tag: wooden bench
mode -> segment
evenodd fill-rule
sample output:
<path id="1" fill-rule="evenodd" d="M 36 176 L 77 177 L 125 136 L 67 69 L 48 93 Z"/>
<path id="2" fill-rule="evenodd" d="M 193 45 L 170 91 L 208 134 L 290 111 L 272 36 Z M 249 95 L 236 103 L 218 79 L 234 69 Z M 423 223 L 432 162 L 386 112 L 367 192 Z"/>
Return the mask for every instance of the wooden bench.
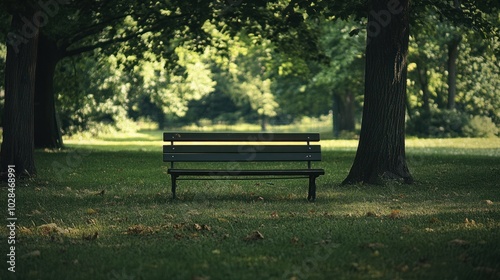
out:
<path id="1" fill-rule="evenodd" d="M 272 179 L 309 178 L 308 201 L 314 201 L 316 197 L 316 178 L 325 173 L 323 169 L 311 169 L 311 161 L 321 161 L 321 145 L 311 145 L 310 142 L 318 142 L 320 138 L 318 133 L 193 133 L 173 132 L 164 134 L 164 141 L 171 144 L 163 146 L 163 161 L 171 163 L 168 173 L 171 177 L 171 183 L 173 199 L 176 198 L 177 179 L 182 176 L 195 176 L 199 179 L 217 177 L 222 180 L 230 176 L 238 176 L 242 179 L 251 176 L 259 176 L 267 178 L 273 176 L 278 177 Z M 276 168 L 276 169 L 249 168 L 255 166 L 255 162 L 300 162 L 307 163 L 307 167 L 290 169 Z M 209 163 L 206 169 L 176 168 L 173 164 L 183 162 L 228 162 L 226 169 L 213 169 Z"/>

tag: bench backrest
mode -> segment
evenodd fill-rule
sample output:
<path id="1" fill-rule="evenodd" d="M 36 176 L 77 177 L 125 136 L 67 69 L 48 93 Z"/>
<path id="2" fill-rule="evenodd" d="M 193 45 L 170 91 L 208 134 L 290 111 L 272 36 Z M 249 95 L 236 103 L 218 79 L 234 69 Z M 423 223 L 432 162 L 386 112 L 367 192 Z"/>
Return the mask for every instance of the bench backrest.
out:
<path id="1" fill-rule="evenodd" d="M 307 161 L 310 169 L 310 161 L 321 161 L 321 149 L 320 145 L 311 145 L 310 142 L 317 142 L 321 139 L 318 133 L 191 133 L 175 132 L 171 133 L 164 133 L 164 141 L 172 143 L 163 147 L 163 162 L 243 162 L 266 161 Z M 176 142 L 186 143 L 193 142 L 188 145 L 177 145 Z M 218 142 L 233 142 L 223 144 Z M 279 143 L 280 142 L 287 142 L 287 144 Z"/>

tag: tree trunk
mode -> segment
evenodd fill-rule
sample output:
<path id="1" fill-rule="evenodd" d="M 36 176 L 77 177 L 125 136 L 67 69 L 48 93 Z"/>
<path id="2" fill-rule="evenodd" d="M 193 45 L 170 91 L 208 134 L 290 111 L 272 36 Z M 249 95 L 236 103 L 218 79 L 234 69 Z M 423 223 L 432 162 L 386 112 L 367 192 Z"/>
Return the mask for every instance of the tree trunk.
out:
<path id="1" fill-rule="evenodd" d="M 420 62 L 417 66 L 417 70 L 418 78 L 422 92 L 422 121 L 417 129 L 417 131 L 425 135 L 429 135 L 429 129 L 431 121 L 430 100 L 430 95 L 429 84 L 427 74 L 427 68 L 424 64 L 424 62 Z"/>
<path id="2" fill-rule="evenodd" d="M 449 43 L 448 48 L 448 66 L 447 64 L 448 70 L 448 94 L 447 109 L 455 109 L 456 86 L 456 82 L 457 68 L 456 63 L 459 53 L 458 47 L 463 37 L 457 32 L 452 33 L 452 38 Z M 460 9 L 460 0 L 454 0 L 454 6 L 456 9 Z"/>
<path id="3" fill-rule="evenodd" d="M 396 1 L 398 6 L 394 7 L 394 1 L 388 0 L 373 0 L 372 11 L 368 15 L 365 81 L 365 91 L 362 124 L 359 143 L 355 159 L 349 174 L 342 184 L 353 184 L 358 182 L 379 184 L 388 179 L 399 179 L 409 184 L 413 181 L 407 166 L 405 155 L 405 108 L 407 65 L 407 58 L 409 35 L 409 0 Z"/>
<path id="4" fill-rule="evenodd" d="M 261 131 L 265 132 L 266 130 L 267 132 L 268 117 L 264 115 L 261 115 Z"/>
<path id="5" fill-rule="evenodd" d="M 39 33 L 38 27 L 32 24 L 29 25 L 22 20 L 33 18 L 33 13 L 29 14 L 19 13 L 13 13 L 11 28 L 12 32 L 22 32 L 14 37 L 18 39 L 17 44 L 7 43 L 6 73 L 5 71 L 5 99 L 3 123 L 3 140 L 1 148 L 1 171 L 6 172 L 9 165 L 15 165 L 15 169 L 18 176 L 32 176 L 36 174 L 36 170 L 34 160 L 34 144 L 33 140 L 34 132 L 34 104 L 35 76 L 37 57 L 37 48 Z"/>
<path id="6" fill-rule="evenodd" d="M 55 106 L 54 79 L 55 68 L 61 57 L 59 54 L 56 43 L 41 32 L 39 41 L 37 67 L 36 73 L 34 115 L 35 113 L 34 142 L 35 148 L 46 148 L 55 149 L 62 148 L 63 144 L 60 125 L 57 118 L 57 114 Z"/>
<path id="7" fill-rule="evenodd" d="M 447 109 L 454 109 L 455 107 L 456 86 L 456 82 L 457 68 L 456 63 L 458 56 L 459 52 L 458 48 L 462 38 L 459 34 L 455 34 L 453 38 L 450 42 L 448 48 L 448 88 L 448 98 Z"/>
<path id="8" fill-rule="evenodd" d="M 355 120 L 354 95 L 352 91 L 347 91 L 346 95 L 333 95 L 333 107 L 334 129 L 334 136 L 339 137 L 342 131 L 355 131 Z"/>

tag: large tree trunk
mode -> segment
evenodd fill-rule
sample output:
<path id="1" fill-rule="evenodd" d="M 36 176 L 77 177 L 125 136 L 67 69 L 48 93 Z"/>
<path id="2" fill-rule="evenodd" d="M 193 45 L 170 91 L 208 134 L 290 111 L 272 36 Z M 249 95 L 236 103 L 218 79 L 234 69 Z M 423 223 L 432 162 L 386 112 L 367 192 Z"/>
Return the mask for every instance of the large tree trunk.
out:
<path id="1" fill-rule="evenodd" d="M 35 87 L 35 113 L 34 142 L 35 148 L 46 148 L 57 149 L 63 147 L 60 125 L 57 118 L 57 113 L 55 108 L 54 79 L 55 68 L 61 57 L 59 54 L 56 43 L 41 32 L 39 40 L 38 56 Z"/>
<path id="2" fill-rule="evenodd" d="M 460 35 L 456 34 L 449 43 L 448 48 L 448 88 L 448 96 L 447 109 L 455 109 L 456 84 L 457 68 L 456 62 L 459 54 L 458 48 L 462 38 Z"/>
<path id="3" fill-rule="evenodd" d="M 420 87 L 422 91 L 422 103 L 421 122 L 418 124 L 417 131 L 425 135 L 429 135 L 429 129 L 431 121 L 430 100 L 430 94 L 428 78 L 427 73 L 427 68 L 424 63 L 425 62 L 420 61 L 417 65 L 417 70 L 418 80 L 420 84 Z"/>
<path id="4" fill-rule="evenodd" d="M 37 47 L 39 32 L 38 27 L 33 24 L 29 25 L 24 22 L 23 18 L 33 19 L 33 14 L 14 13 L 12 19 L 11 27 L 13 32 L 19 32 L 20 29 L 23 35 L 15 35 L 22 41 L 17 41 L 18 44 L 7 43 L 6 73 L 5 71 L 5 99 L 3 123 L 3 140 L 1 148 L 1 171 L 6 172 L 9 165 L 15 165 L 16 173 L 20 176 L 31 176 L 36 174 L 36 170 L 34 160 L 34 144 L 33 140 L 34 130 L 34 102 L 35 76 L 37 56 Z"/>
<path id="5" fill-rule="evenodd" d="M 452 33 L 452 38 L 448 45 L 448 66 L 447 64 L 448 72 L 448 78 L 447 76 L 448 84 L 448 92 L 447 109 L 455 109 L 456 85 L 457 67 L 456 62 L 458 58 L 459 52 L 458 48 L 461 41 L 463 37 L 457 32 Z M 454 0 L 454 6 L 456 9 L 460 9 L 460 0 Z"/>
<path id="6" fill-rule="evenodd" d="M 355 131 L 355 111 L 354 94 L 352 91 L 348 91 L 345 95 L 333 95 L 333 118 L 334 122 L 333 126 L 334 136 L 339 137 L 342 131 Z"/>
<path id="7" fill-rule="evenodd" d="M 412 182 L 412 178 L 407 166 L 405 155 L 405 106 L 407 67 L 407 58 L 409 35 L 409 1 L 373 0 L 372 10 L 369 14 L 367 29 L 368 33 L 366 53 L 365 90 L 362 124 L 359 143 L 355 159 L 349 174 L 343 183 L 350 184 L 361 182 L 379 184 L 388 179 L 399 179 L 407 183 Z M 395 2 L 398 6 L 394 7 Z"/>

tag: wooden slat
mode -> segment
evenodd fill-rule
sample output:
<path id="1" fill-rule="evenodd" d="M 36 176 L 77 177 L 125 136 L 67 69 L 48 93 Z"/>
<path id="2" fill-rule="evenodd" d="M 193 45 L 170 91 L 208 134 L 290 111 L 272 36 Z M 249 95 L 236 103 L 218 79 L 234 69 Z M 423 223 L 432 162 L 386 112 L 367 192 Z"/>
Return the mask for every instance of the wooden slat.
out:
<path id="1" fill-rule="evenodd" d="M 244 154 L 259 153 L 317 153 L 321 152 L 321 145 L 163 145 L 163 153 L 240 153 Z"/>
<path id="2" fill-rule="evenodd" d="M 216 141 L 214 142 L 223 141 L 238 141 L 261 142 L 282 142 L 307 141 L 316 142 L 320 140 L 319 133 L 196 133 L 174 132 L 164 132 L 164 141 Z"/>
<path id="3" fill-rule="evenodd" d="M 275 170 L 224 170 L 194 169 L 169 169 L 168 172 L 170 174 L 179 175 L 202 176 L 286 176 L 295 175 L 299 176 L 318 175 L 324 175 L 325 173 L 324 169 L 305 169 Z"/>
<path id="4" fill-rule="evenodd" d="M 268 161 L 321 161 L 321 153 L 252 153 L 248 154 L 236 153 L 163 153 L 163 162 L 234 162 Z"/>

